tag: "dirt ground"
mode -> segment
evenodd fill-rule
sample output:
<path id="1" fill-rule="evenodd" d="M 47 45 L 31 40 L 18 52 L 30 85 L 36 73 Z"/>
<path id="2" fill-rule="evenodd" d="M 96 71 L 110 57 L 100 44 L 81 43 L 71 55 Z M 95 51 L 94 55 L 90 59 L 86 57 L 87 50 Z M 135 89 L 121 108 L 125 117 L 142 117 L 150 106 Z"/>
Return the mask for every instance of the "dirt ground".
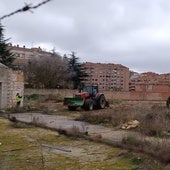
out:
<path id="1" fill-rule="evenodd" d="M 55 131 L 29 126 L 22 124 L 12 124 L 8 120 L 0 119 L 0 123 L 1 127 L 0 132 L 0 165 L 1 169 L 34 169 L 44 169 L 83 170 L 135 170 L 139 169 L 146 170 L 144 169 L 153 170 L 169 170 L 170 168 L 168 165 L 164 165 L 150 157 L 139 153 L 135 153 L 127 150 L 124 150 L 103 144 L 92 142 L 82 139 L 64 136 L 59 134 Z M 80 109 L 74 112 L 71 112 L 60 103 L 56 103 L 52 101 L 42 103 L 36 103 L 30 107 L 37 107 L 42 109 L 43 115 L 46 117 L 42 117 L 40 113 L 35 113 L 41 117 L 38 118 L 33 112 L 28 114 L 19 114 L 21 119 L 26 119 L 28 122 L 33 120 L 39 123 L 44 123 L 51 126 L 66 127 L 71 128 L 74 124 L 74 119 L 76 119 L 86 112 Z M 87 127 L 93 130 L 88 132 L 92 135 L 99 131 L 103 138 L 109 136 L 113 139 L 118 139 L 124 131 L 112 128 L 116 135 L 112 136 L 108 132 L 109 125 L 102 127 L 95 125 L 89 126 L 89 124 L 83 122 L 83 126 L 80 121 L 80 126 L 84 131 Z M 109 112 L 113 112 L 113 108 L 117 107 L 120 103 L 110 106 L 110 108 L 102 110 L 92 111 L 92 113 L 106 114 Z M 124 104 L 128 106 L 138 105 L 140 108 L 141 102 L 125 102 Z M 71 125 L 61 122 L 67 118 L 71 123 Z M 147 107 L 153 107 L 148 102 Z M 13 114 L 17 117 L 17 113 Z M 28 117 L 25 115 L 32 115 Z M 161 103 L 162 106 L 165 103 Z M 58 116 L 58 118 L 54 117 Z"/>
<path id="2" fill-rule="evenodd" d="M 96 143 L 81 139 L 74 138 L 70 138 L 60 135 L 56 132 L 49 130 L 39 128 L 35 127 L 30 127 L 22 124 L 18 125 L 12 124 L 8 120 L 0 118 L 1 129 L 0 130 L 1 137 L 0 138 L 0 165 L 1 169 L 11 170 L 12 169 L 16 170 L 23 169 L 25 170 L 30 169 L 35 170 L 39 169 L 58 170 L 97 170 L 129 170 L 141 168 L 146 165 L 142 163 L 146 161 L 146 157 L 142 155 L 129 152 L 125 150 L 120 150 L 120 149 Z"/>

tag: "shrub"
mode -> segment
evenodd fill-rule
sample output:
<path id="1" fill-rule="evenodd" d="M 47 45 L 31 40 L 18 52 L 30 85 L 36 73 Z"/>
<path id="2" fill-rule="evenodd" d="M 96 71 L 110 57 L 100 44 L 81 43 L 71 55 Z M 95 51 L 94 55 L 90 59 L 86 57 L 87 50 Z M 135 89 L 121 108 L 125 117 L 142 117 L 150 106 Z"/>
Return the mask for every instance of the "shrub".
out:
<path id="1" fill-rule="evenodd" d="M 55 95 L 54 94 L 50 94 L 46 97 L 45 101 L 54 100 L 52 101 L 58 102 L 62 102 L 63 101 L 63 97 L 59 94 Z"/>
<path id="2" fill-rule="evenodd" d="M 36 100 L 41 99 L 45 96 L 41 94 L 30 94 L 32 95 L 27 95 L 23 96 L 26 98 L 24 99 L 31 100 Z"/>
<path id="3" fill-rule="evenodd" d="M 170 113 L 166 111 L 168 110 L 167 109 L 162 107 L 157 106 L 153 106 L 151 112 L 147 113 L 142 121 L 140 125 L 140 129 L 141 133 L 146 134 L 144 135 L 157 136 L 162 136 L 163 134 L 163 132 L 168 131 L 170 130 L 170 121 L 169 117 Z"/>
<path id="4" fill-rule="evenodd" d="M 85 112 L 84 114 L 83 112 L 77 120 L 85 121 L 93 124 L 98 124 L 107 123 L 111 122 L 112 115 L 111 113 L 107 113 L 97 112 L 99 113 L 93 112 Z"/>
<path id="5" fill-rule="evenodd" d="M 10 107 L 12 108 L 7 108 L 6 111 L 8 113 L 24 113 L 26 110 L 26 108 L 22 107 L 17 108 L 15 107 Z"/>
<path id="6" fill-rule="evenodd" d="M 169 139 L 160 139 L 154 138 L 150 139 L 146 137 L 141 135 L 142 136 L 128 136 L 123 138 L 122 141 L 123 147 L 128 149 L 131 150 L 144 153 L 151 156 L 155 158 L 161 162 L 165 164 L 166 164 L 170 163 L 170 148 Z"/>
<path id="7" fill-rule="evenodd" d="M 122 143 L 128 146 L 133 146 L 138 147 L 142 145 L 142 142 L 137 139 L 136 138 L 132 136 L 127 136 L 129 137 L 126 137 L 122 139 Z"/>
<path id="8" fill-rule="evenodd" d="M 12 122 L 11 125 L 12 127 L 17 128 L 30 128 L 34 126 L 21 122 Z"/>
<path id="9" fill-rule="evenodd" d="M 115 126 L 113 127 L 121 125 L 128 120 L 129 115 L 127 113 L 123 112 L 119 111 L 121 112 L 117 111 L 114 111 L 113 115 L 112 113 L 111 122 L 112 126 Z"/>

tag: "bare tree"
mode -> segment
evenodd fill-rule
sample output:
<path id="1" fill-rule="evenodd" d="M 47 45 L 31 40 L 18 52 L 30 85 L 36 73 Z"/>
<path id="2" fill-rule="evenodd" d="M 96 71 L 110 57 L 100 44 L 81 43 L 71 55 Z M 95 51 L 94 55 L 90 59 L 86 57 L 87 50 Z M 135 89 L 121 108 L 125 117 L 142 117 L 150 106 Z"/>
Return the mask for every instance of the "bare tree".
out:
<path id="1" fill-rule="evenodd" d="M 68 62 L 62 57 L 58 55 L 54 55 L 56 56 L 51 56 L 41 58 L 31 59 L 25 67 L 24 70 L 26 81 L 27 82 L 29 86 L 36 88 L 66 88 L 68 85 L 67 81 L 69 76 L 69 74 L 67 66 L 69 64 L 65 63 Z"/>

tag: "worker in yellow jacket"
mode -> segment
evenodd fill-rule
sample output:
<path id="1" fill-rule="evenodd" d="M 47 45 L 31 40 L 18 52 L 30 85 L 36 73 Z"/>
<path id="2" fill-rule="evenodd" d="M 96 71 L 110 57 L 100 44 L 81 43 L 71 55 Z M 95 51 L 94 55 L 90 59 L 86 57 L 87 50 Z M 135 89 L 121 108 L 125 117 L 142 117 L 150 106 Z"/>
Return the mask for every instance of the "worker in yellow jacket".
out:
<path id="1" fill-rule="evenodd" d="M 20 93 L 17 93 L 15 98 L 16 102 L 17 109 L 19 106 L 20 106 L 22 98 L 23 97 L 18 94 Z"/>

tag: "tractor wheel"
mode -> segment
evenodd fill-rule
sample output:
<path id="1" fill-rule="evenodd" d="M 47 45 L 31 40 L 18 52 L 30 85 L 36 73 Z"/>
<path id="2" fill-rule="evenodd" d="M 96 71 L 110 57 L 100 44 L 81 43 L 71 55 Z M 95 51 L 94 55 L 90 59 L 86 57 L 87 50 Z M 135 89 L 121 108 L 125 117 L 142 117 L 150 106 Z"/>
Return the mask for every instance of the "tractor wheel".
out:
<path id="1" fill-rule="evenodd" d="M 97 108 L 100 109 L 104 109 L 106 105 L 106 100 L 104 96 L 105 95 L 101 95 L 97 101 Z"/>
<path id="2" fill-rule="evenodd" d="M 77 106 L 68 106 L 68 109 L 71 111 L 75 111 L 77 108 Z"/>
<path id="3" fill-rule="evenodd" d="M 93 110 L 94 104 L 93 105 L 93 100 L 89 99 L 86 99 L 85 102 L 84 109 L 87 111 L 91 110 L 89 111 Z"/>

